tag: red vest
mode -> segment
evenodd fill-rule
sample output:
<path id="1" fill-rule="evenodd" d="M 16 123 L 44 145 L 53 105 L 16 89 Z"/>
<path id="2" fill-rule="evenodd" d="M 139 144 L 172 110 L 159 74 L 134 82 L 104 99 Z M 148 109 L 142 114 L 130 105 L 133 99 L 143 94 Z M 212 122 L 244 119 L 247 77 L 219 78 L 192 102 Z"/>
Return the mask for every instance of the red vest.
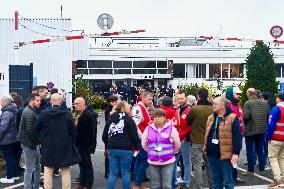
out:
<path id="1" fill-rule="evenodd" d="M 237 104 L 237 108 L 233 103 L 229 102 L 230 107 L 234 114 L 236 114 L 237 118 L 238 117 L 240 125 L 240 129 L 243 134 L 244 131 L 244 126 L 243 113 L 241 107 L 239 103 Z"/>
<path id="2" fill-rule="evenodd" d="M 284 141 L 284 108 L 279 106 L 277 107 L 280 109 L 281 113 L 281 118 L 277 121 L 275 129 L 273 134 L 272 137 L 273 140 Z"/>
<path id="3" fill-rule="evenodd" d="M 191 131 L 191 127 L 188 126 L 188 122 L 186 118 L 190 111 L 190 107 L 188 106 L 180 116 L 180 108 L 179 108 L 175 111 L 175 115 L 173 119 L 173 123 L 179 133 L 179 136 L 181 141 L 184 140 L 185 136 Z"/>
<path id="4" fill-rule="evenodd" d="M 145 106 L 142 105 L 138 103 L 137 106 L 139 106 L 142 112 L 143 117 L 143 121 L 139 123 L 141 124 L 138 125 L 138 127 L 142 133 L 144 132 L 145 128 L 149 125 L 150 119 L 150 117 L 148 111 L 145 107 Z"/>

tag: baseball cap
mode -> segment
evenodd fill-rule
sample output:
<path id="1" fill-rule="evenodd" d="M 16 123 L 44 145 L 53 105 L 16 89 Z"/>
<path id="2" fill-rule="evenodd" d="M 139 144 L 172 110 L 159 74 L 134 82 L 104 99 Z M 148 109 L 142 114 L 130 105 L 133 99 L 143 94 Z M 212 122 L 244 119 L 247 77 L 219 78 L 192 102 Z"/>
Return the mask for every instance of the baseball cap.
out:
<path id="1" fill-rule="evenodd" d="M 242 92 L 239 87 L 233 87 L 233 93 L 239 94 L 243 93 Z"/>

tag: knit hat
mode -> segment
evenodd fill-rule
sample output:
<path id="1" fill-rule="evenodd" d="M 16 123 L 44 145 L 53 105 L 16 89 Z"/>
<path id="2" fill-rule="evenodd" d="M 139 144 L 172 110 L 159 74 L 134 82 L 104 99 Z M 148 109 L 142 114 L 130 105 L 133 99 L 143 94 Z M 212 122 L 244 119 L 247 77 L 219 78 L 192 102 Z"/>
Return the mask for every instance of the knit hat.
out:
<path id="1" fill-rule="evenodd" d="M 172 106 L 173 102 L 171 97 L 167 96 L 164 96 L 163 100 L 162 101 L 162 105 L 165 106 Z"/>

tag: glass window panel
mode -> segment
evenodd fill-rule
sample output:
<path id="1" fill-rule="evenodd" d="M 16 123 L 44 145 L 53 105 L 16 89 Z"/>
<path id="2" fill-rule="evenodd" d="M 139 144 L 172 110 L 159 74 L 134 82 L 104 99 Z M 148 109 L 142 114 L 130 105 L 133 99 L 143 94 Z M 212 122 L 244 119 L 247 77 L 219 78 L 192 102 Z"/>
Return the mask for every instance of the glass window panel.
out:
<path id="1" fill-rule="evenodd" d="M 136 68 L 156 68 L 156 61 L 134 61 L 133 63 L 133 67 Z"/>
<path id="2" fill-rule="evenodd" d="M 281 77 L 281 68 L 282 64 L 275 64 L 275 69 L 276 77 L 280 77 L 279 78 Z"/>
<path id="3" fill-rule="evenodd" d="M 87 61 L 82 60 L 78 60 L 76 63 L 76 67 L 79 68 L 87 68 Z"/>
<path id="4" fill-rule="evenodd" d="M 157 68 L 167 68 L 167 61 L 157 61 Z"/>
<path id="5" fill-rule="evenodd" d="M 133 74 L 156 74 L 156 69 L 133 69 Z"/>
<path id="6" fill-rule="evenodd" d="M 113 67 L 116 68 L 132 68 L 132 62 L 130 61 L 114 61 L 113 63 Z"/>
<path id="7" fill-rule="evenodd" d="M 158 69 L 158 74 L 167 74 L 167 71 L 169 70 L 165 69 Z"/>
<path id="8" fill-rule="evenodd" d="M 88 67 L 91 68 L 112 68 L 112 61 L 106 60 L 89 60 L 88 63 Z"/>
<path id="9" fill-rule="evenodd" d="M 176 78 L 185 78 L 185 64 L 173 64 L 173 77 Z"/>
<path id="10" fill-rule="evenodd" d="M 197 64 L 196 66 L 196 70 L 195 74 L 196 78 L 206 78 L 206 64 Z"/>
<path id="11" fill-rule="evenodd" d="M 77 69 L 77 74 L 88 74 L 88 69 Z"/>
<path id="12" fill-rule="evenodd" d="M 129 69 L 114 69 L 114 74 L 131 74 L 131 70 Z"/>
<path id="13" fill-rule="evenodd" d="M 243 76 L 244 64 L 231 64 L 230 67 L 230 78 L 243 78 Z"/>
<path id="14" fill-rule="evenodd" d="M 220 66 L 222 65 L 218 64 L 209 64 L 209 77 L 212 78 L 220 78 L 221 77 L 220 70 Z"/>
<path id="15" fill-rule="evenodd" d="M 112 69 L 89 69 L 89 74 L 112 74 Z"/>

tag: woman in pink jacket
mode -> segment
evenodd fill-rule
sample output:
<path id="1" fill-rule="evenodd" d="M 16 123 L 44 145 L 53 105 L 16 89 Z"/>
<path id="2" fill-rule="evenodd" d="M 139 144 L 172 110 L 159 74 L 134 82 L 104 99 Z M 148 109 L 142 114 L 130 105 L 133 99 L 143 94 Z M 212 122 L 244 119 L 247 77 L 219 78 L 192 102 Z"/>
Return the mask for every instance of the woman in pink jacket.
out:
<path id="1" fill-rule="evenodd" d="M 180 145 L 180 141 L 178 132 L 171 122 L 172 121 L 166 122 L 166 112 L 160 109 L 157 109 L 154 114 L 154 123 L 150 124 L 145 130 L 142 136 L 142 146 L 148 153 L 148 161 L 150 165 L 151 183 L 151 189 L 171 189 L 171 184 L 173 173 L 175 158 L 175 153 L 179 152 Z"/>

